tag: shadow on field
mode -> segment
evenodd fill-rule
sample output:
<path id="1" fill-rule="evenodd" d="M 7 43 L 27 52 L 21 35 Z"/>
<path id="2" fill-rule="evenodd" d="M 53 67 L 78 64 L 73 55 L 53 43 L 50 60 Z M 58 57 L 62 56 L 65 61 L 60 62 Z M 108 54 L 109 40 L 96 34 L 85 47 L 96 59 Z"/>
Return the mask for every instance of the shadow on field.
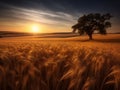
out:
<path id="1" fill-rule="evenodd" d="M 120 39 L 93 39 L 93 40 L 87 40 L 87 39 L 86 40 L 75 40 L 75 41 L 80 41 L 80 42 L 102 42 L 102 43 L 120 43 Z M 74 40 L 73 40 L 74 41 Z"/>
<path id="2" fill-rule="evenodd" d="M 40 36 L 36 38 L 67 38 L 74 37 L 78 37 L 74 35 L 72 36 Z"/>
<path id="3" fill-rule="evenodd" d="M 96 39 L 92 41 L 98 42 L 111 43 L 120 43 L 120 39 Z"/>

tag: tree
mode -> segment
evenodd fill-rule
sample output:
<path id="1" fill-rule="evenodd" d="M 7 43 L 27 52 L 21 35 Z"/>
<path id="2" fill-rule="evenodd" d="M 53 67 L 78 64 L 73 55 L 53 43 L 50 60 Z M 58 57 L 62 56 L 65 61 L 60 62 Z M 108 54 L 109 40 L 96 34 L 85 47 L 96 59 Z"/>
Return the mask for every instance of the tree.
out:
<path id="1" fill-rule="evenodd" d="M 92 37 L 92 35 L 96 29 L 100 34 L 106 34 L 106 29 L 110 27 L 111 27 L 111 22 L 108 21 L 112 18 L 110 17 L 112 17 L 109 13 L 101 15 L 102 14 L 96 13 L 94 14 L 90 13 L 92 14 L 84 15 L 78 19 L 78 23 L 72 26 L 73 32 L 75 33 L 77 29 L 79 31 L 77 32 L 81 35 L 82 35 L 86 33 L 89 37 L 90 40 L 94 39 Z"/>

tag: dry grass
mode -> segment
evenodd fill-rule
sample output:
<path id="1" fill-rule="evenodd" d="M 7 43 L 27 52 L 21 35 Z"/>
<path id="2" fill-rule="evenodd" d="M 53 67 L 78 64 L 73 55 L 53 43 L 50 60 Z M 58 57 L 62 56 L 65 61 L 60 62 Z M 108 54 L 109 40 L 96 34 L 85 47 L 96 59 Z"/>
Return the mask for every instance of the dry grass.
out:
<path id="1" fill-rule="evenodd" d="M 110 44 L 97 44 L 93 45 L 90 43 L 94 43 L 96 42 L 91 42 L 83 43 L 87 45 L 81 45 L 83 44 L 78 42 L 60 41 L 36 41 L 30 40 L 32 41 L 7 41 L 0 43 L 0 90 L 120 90 L 120 49 L 115 47 Z"/>

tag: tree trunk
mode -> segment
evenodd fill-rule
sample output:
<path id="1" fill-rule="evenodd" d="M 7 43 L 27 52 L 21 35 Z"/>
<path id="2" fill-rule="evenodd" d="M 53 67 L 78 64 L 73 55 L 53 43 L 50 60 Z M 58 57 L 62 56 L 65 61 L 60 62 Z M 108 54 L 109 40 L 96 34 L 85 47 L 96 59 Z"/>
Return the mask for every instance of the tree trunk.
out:
<path id="1" fill-rule="evenodd" d="M 89 36 L 89 40 L 93 40 L 92 35 L 91 33 Z"/>

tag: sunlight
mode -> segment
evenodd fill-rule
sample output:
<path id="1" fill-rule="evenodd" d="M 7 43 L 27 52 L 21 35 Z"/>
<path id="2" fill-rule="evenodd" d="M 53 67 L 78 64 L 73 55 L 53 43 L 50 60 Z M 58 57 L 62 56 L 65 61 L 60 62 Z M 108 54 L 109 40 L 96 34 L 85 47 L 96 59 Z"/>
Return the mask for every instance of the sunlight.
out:
<path id="1" fill-rule="evenodd" d="M 39 25 L 32 25 L 32 33 L 39 33 L 40 32 L 40 28 Z"/>

